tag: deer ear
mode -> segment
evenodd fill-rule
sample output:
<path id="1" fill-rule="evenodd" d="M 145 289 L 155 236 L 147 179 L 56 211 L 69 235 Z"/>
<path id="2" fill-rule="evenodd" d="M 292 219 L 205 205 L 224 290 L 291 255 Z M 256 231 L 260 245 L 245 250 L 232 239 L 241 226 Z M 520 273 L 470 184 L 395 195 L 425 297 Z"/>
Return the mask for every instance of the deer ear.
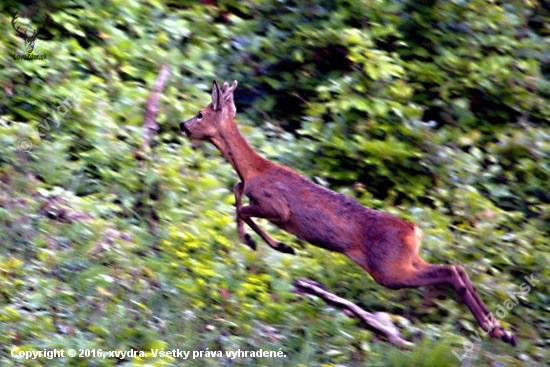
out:
<path id="1" fill-rule="evenodd" d="M 212 96 L 212 102 L 213 108 L 216 112 L 219 109 L 220 105 L 220 100 L 221 94 L 220 89 L 216 81 L 214 79 L 213 83 Z"/>

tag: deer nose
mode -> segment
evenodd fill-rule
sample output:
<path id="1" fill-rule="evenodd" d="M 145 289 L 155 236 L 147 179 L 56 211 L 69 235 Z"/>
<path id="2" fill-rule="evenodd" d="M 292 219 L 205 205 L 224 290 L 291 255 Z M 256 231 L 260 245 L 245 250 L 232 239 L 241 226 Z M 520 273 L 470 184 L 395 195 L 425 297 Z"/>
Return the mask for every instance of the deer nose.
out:
<path id="1" fill-rule="evenodd" d="M 190 132 L 189 131 L 185 125 L 185 122 L 181 122 L 180 125 L 180 129 L 183 133 L 184 135 L 189 136 L 190 136 Z"/>

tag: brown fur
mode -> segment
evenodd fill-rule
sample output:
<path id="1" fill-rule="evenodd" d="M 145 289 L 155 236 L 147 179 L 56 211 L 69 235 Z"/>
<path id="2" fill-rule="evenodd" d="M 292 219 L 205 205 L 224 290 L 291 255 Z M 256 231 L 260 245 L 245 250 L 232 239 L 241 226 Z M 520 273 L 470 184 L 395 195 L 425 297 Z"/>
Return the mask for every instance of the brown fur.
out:
<path id="1" fill-rule="evenodd" d="M 484 304 L 462 267 L 455 265 L 432 265 L 421 259 L 418 254 L 422 232 L 414 223 L 363 206 L 354 200 L 316 184 L 289 168 L 275 164 L 260 156 L 253 150 L 240 133 L 233 119 L 235 108 L 233 101 L 233 91 L 236 87 L 236 81 L 231 87 L 225 82 L 222 90 L 214 81 L 212 96 L 213 102 L 198 113 L 196 117 L 180 124 L 182 131 L 191 137 L 209 141 L 216 145 L 236 171 L 241 181 L 234 188 L 237 210 L 237 227 L 239 235 L 244 243 L 255 249 L 256 245 L 251 236 L 245 232 L 244 223 L 249 226 L 274 249 L 287 253 L 295 253 L 291 247 L 272 238 L 256 225 L 252 217 L 265 218 L 282 229 L 318 247 L 345 254 L 373 276 L 375 281 L 391 289 L 439 284 L 451 285 L 470 309 L 480 325 L 493 336 L 516 346 L 515 338 L 501 327 Z M 250 205 L 242 206 L 242 193 L 250 198 Z"/>

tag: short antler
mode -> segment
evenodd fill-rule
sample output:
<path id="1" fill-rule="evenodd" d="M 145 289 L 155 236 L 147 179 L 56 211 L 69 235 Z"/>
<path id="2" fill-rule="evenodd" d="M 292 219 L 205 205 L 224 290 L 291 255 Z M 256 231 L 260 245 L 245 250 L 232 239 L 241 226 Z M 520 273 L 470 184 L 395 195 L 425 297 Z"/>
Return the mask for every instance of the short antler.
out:
<path id="1" fill-rule="evenodd" d="M 225 96 L 230 94 L 233 93 L 237 86 L 238 83 L 235 79 L 230 88 L 227 82 L 224 83 L 223 94 Z"/>

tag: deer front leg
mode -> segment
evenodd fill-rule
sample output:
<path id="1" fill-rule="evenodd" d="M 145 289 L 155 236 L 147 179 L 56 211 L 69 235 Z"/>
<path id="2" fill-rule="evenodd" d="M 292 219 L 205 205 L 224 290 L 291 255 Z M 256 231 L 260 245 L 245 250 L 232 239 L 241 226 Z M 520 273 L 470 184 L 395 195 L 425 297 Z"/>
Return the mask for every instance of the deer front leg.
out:
<path id="1" fill-rule="evenodd" d="M 236 212 L 237 230 L 238 234 L 242 241 L 252 249 L 256 251 L 256 241 L 247 233 L 246 233 L 243 219 L 241 219 L 238 213 L 240 208 L 242 207 L 242 197 L 244 186 L 243 182 L 238 182 L 234 187 L 234 192 L 236 204 Z"/>
<path id="2" fill-rule="evenodd" d="M 270 220 L 277 220 L 277 218 L 274 218 L 267 213 L 261 206 L 254 204 L 255 205 L 241 206 L 237 209 L 237 216 L 241 219 L 257 233 L 268 245 L 274 249 L 283 253 L 295 254 L 294 249 L 282 242 L 277 241 L 271 237 L 260 228 L 251 218 L 254 217 L 262 218 Z"/>

